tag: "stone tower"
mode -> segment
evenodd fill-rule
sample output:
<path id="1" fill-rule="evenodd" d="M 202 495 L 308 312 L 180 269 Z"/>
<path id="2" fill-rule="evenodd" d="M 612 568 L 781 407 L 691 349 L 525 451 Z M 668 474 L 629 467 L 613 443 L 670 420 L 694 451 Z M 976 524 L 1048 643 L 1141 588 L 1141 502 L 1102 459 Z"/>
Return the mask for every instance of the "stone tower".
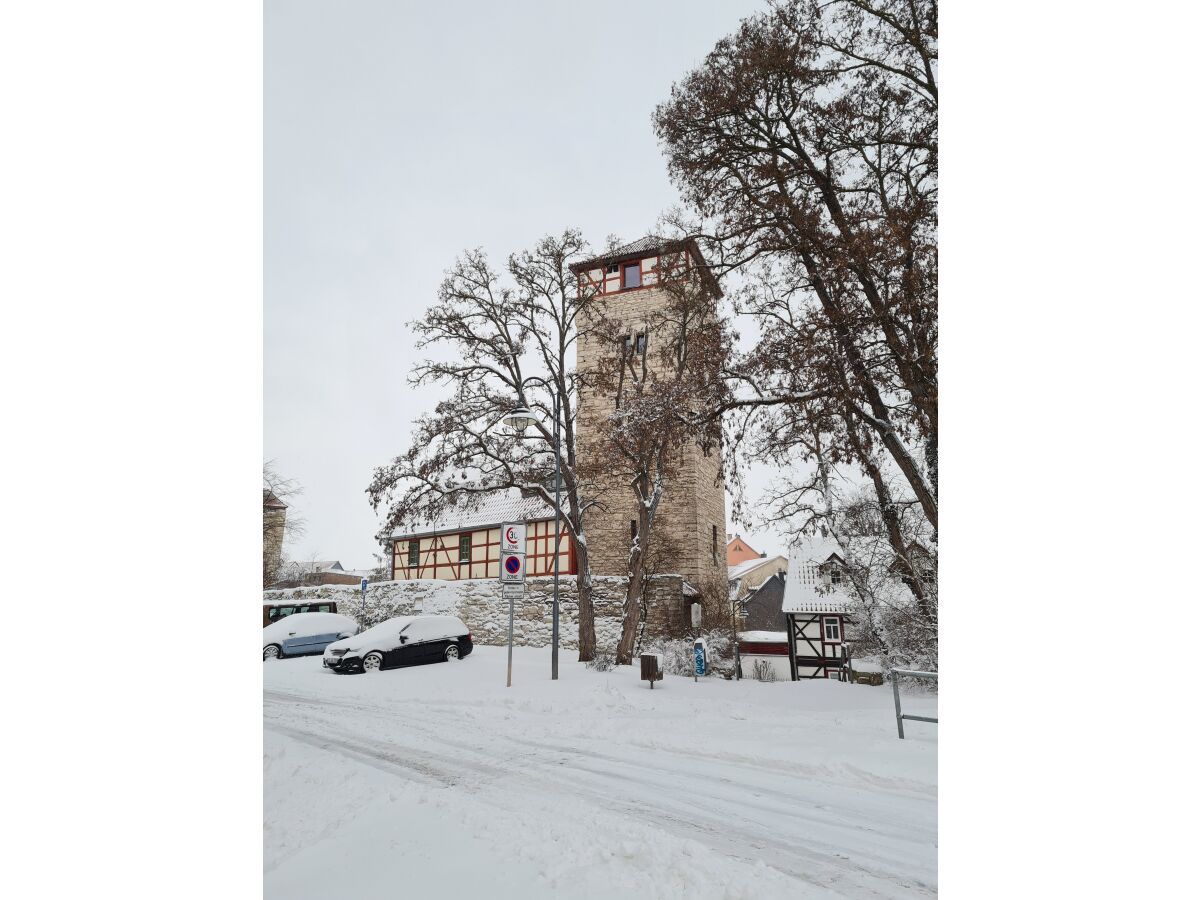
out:
<path id="1" fill-rule="evenodd" d="M 584 290 L 594 291 L 605 316 L 621 324 L 622 338 L 633 353 L 645 352 L 645 341 L 654 342 L 654 334 L 646 335 L 646 316 L 670 303 L 660 281 L 667 276 L 692 278 L 715 298 L 721 294 L 694 241 L 672 242 L 646 237 L 570 267 Z M 727 589 L 725 498 L 720 447 L 706 454 L 697 443 L 684 448 L 678 466 L 666 486 L 654 527 L 657 535 L 665 535 L 678 552 L 668 570 L 657 574 L 678 574 L 693 588 L 724 593 Z M 637 500 L 629 485 L 607 476 L 594 489 L 606 509 L 592 509 L 587 512 L 586 527 L 592 572 L 597 575 L 626 575 L 633 526 L 637 519 Z M 603 449 L 597 447 L 598 423 L 614 411 L 614 393 L 597 387 L 580 389 L 577 442 L 581 461 L 594 460 Z M 584 331 L 577 343 L 577 367 L 580 372 L 592 371 L 614 349 L 600 344 L 603 339 Z"/>
<path id="2" fill-rule="evenodd" d="M 264 487 L 263 492 L 263 587 L 267 587 L 278 579 L 285 533 L 287 504 L 280 500 L 269 490 Z"/>

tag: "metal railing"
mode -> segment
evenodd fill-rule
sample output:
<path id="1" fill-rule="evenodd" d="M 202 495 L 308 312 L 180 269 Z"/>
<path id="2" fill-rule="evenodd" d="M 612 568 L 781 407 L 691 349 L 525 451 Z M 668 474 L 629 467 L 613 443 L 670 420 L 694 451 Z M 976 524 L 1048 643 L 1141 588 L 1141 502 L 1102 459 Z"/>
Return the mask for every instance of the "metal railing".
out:
<path id="1" fill-rule="evenodd" d="M 899 687 L 899 676 L 938 680 L 938 673 L 893 669 L 889 676 L 892 682 L 895 706 L 897 727 L 900 740 L 905 738 L 903 720 L 927 722 L 937 724 L 939 720 L 935 717 L 930 717 L 902 714 Z"/>

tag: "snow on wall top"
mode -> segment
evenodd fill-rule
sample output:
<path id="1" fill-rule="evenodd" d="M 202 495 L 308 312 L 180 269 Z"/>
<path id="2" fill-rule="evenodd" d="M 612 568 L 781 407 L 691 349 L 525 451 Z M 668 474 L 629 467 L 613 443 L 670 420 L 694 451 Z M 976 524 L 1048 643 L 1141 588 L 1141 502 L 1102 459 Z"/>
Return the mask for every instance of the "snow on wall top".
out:
<path id="1" fill-rule="evenodd" d="M 497 526 L 507 522 L 526 522 L 553 518 L 555 513 L 553 504 L 547 503 L 539 496 L 524 496 L 520 489 L 514 488 L 464 502 L 435 521 L 414 523 L 408 527 L 394 532 L 391 538 L 399 539 L 439 532 L 462 531 Z"/>
<path id="2" fill-rule="evenodd" d="M 788 570 L 782 607 L 782 612 L 846 612 L 850 603 L 850 595 L 836 587 L 825 587 L 818 568 L 835 555 L 841 559 L 843 555 L 840 545 L 826 532 L 817 530 L 811 533 L 805 533 L 790 547 Z"/>
<path id="3" fill-rule="evenodd" d="M 787 633 L 783 631 L 745 631 L 738 633 L 738 640 L 753 643 L 787 643 Z"/>

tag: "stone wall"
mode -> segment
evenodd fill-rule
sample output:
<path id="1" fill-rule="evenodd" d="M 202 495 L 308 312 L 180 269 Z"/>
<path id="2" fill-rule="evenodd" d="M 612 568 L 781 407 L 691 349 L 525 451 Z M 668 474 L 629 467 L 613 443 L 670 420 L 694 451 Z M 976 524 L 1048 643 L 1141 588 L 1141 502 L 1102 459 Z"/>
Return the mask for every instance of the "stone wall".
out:
<path id="1" fill-rule="evenodd" d="M 337 602 L 339 612 L 354 617 L 364 629 L 393 616 L 424 614 L 458 615 L 470 629 L 474 643 L 496 645 L 507 643 L 508 601 L 502 598 L 499 582 L 489 579 L 456 581 L 414 580 L 369 583 L 364 601 L 358 589 L 337 585 L 263 591 L 263 604 L 312 603 L 328 598 Z M 514 643 L 523 646 L 547 646 L 551 644 L 553 578 L 535 578 L 527 580 L 525 599 L 516 602 L 514 610 Z M 619 638 L 626 579 L 615 577 L 594 577 L 593 595 L 596 611 L 597 647 L 602 650 L 615 650 Z M 560 647 L 573 649 L 578 647 L 578 603 L 575 577 L 560 579 Z M 677 616 L 682 603 L 680 578 L 665 577 L 654 580 L 649 621 L 653 623 Z M 658 630 L 651 624 L 647 630 Z"/>

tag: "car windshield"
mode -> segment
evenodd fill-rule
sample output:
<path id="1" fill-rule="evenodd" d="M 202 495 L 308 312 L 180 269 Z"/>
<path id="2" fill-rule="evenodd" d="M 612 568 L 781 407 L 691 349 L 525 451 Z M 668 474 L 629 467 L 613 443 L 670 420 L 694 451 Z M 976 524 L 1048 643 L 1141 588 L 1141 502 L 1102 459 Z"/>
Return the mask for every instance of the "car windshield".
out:
<path id="1" fill-rule="evenodd" d="M 415 619 L 409 617 L 399 617 L 388 620 L 360 633 L 360 637 L 376 638 L 387 637 L 395 638 L 400 634 L 405 632 Z"/>

